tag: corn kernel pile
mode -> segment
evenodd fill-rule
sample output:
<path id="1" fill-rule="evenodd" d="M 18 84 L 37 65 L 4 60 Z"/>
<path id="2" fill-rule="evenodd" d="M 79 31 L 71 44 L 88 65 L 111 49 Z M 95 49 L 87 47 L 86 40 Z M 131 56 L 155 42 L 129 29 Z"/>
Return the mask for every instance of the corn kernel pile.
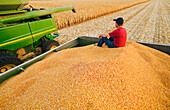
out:
<path id="1" fill-rule="evenodd" d="M 92 45 L 82 47 L 67 49 L 51 54 L 41 61 L 34 64 L 29 67 L 23 72 L 15 76 L 0 84 L 0 109 L 118 109 L 116 110 L 123 109 L 169 109 L 170 96 L 169 93 L 170 83 L 169 85 L 170 69 L 170 56 L 158 51 L 134 42 L 132 41 L 128 41 L 125 47 L 115 48 L 103 48 Z"/>

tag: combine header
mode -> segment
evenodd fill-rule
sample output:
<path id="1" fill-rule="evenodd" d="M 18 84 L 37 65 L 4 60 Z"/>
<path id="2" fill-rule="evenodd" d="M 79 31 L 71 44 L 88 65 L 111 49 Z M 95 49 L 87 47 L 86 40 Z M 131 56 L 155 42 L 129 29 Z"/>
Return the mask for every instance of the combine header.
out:
<path id="1" fill-rule="evenodd" d="M 58 42 L 53 39 L 58 36 L 60 35 L 58 34 L 50 34 L 58 30 L 55 22 L 55 21 L 51 14 L 63 11 L 71 10 L 75 13 L 74 6 L 67 6 L 59 7 L 48 9 L 36 9 L 31 6 L 29 7 L 31 8 L 23 8 L 24 6 L 28 4 L 28 0 L 1 0 L 0 3 L 0 73 L 2 73 L 20 64 L 25 60 L 33 56 L 38 55 L 54 48 L 60 45 L 59 44 Z"/>

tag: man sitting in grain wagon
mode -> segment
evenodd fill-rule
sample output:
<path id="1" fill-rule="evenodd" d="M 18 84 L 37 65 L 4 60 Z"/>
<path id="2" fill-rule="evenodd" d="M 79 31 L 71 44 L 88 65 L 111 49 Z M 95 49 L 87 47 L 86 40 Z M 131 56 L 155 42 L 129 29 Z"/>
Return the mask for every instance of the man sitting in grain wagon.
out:
<path id="1" fill-rule="evenodd" d="M 99 37 L 100 39 L 97 45 L 97 46 L 102 47 L 103 44 L 105 43 L 106 46 L 107 44 L 108 48 L 112 48 L 121 47 L 125 46 L 125 45 L 127 38 L 127 33 L 125 28 L 123 28 L 123 23 L 124 21 L 122 17 L 120 17 L 116 19 L 114 19 L 112 20 L 117 22 L 115 22 L 115 26 L 117 29 L 110 33 L 106 34 L 101 34 Z M 106 38 L 109 37 L 111 38 Z"/>

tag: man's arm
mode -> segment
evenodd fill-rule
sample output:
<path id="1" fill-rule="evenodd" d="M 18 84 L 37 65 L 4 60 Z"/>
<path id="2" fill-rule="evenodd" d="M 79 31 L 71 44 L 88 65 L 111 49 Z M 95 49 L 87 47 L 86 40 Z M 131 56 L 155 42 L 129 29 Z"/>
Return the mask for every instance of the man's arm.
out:
<path id="1" fill-rule="evenodd" d="M 113 32 L 106 34 L 101 34 L 99 37 L 99 38 L 104 37 L 115 37 L 117 35 L 117 31 L 115 29 Z"/>
<path id="2" fill-rule="evenodd" d="M 107 34 L 101 34 L 99 37 L 99 38 L 104 37 L 111 37 Z"/>

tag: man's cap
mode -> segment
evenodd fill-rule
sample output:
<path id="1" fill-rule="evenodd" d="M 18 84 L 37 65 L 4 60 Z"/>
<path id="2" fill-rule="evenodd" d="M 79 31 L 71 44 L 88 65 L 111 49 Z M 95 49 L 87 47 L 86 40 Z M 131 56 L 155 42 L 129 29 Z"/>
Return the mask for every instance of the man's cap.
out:
<path id="1" fill-rule="evenodd" d="M 115 20 L 118 25 L 123 25 L 124 20 L 122 19 L 124 18 L 120 17 L 116 19 L 113 19 L 114 22 Z"/>

